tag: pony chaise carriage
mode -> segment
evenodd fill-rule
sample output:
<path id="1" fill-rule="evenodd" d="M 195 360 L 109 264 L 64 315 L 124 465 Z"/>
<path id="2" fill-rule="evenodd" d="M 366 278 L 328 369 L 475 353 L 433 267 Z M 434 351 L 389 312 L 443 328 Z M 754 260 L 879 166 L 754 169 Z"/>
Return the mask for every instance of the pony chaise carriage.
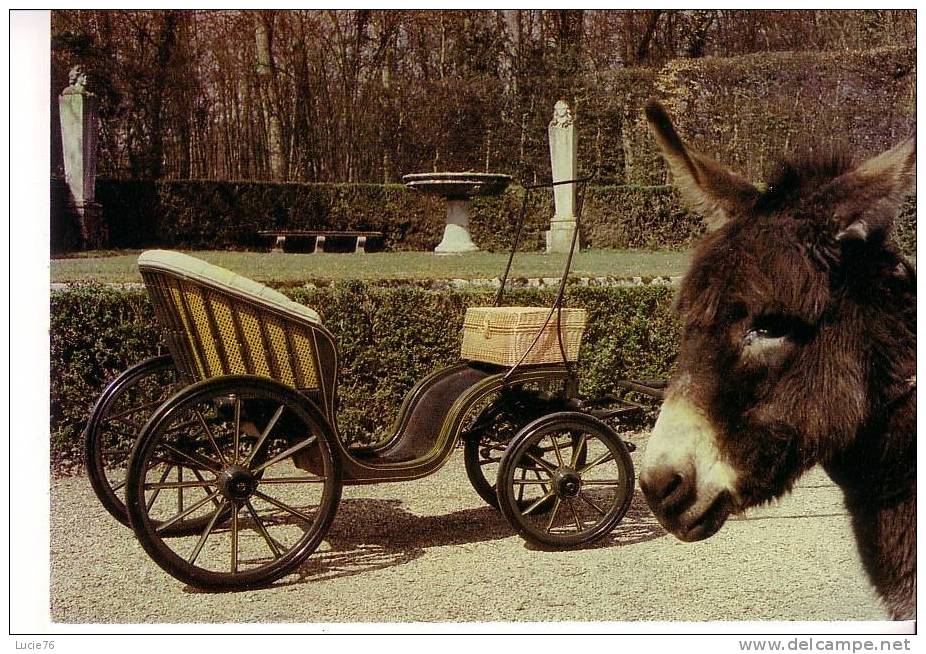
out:
<path id="1" fill-rule="evenodd" d="M 267 287 L 223 269 L 174 251 L 147 251 L 137 261 L 170 353 L 135 364 L 109 385 L 96 403 L 85 433 L 87 468 L 96 494 L 113 517 L 132 527 L 145 551 L 169 574 L 195 587 L 244 589 L 268 584 L 294 571 L 322 542 L 334 518 L 343 485 L 413 480 L 434 473 L 448 461 L 462 439 L 467 474 L 482 499 L 499 508 L 510 525 L 526 539 L 546 546 L 565 548 L 585 545 L 608 534 L 624 518 L 633 494 L 634 474 L 627 444 L 608 423 L 640 416 L 641 405 L 611 397 L 590 401 L 579 398 L 576 363 L 586 312 L 561 307 L 571 254 L 553 308 L 501 307 L 507 269 L 493 306 L 467 310 L 461 361 L 424 377 L 407 395 L 390 434 L 372 446 L 354 447 L 340 438 L 337 421 L 338 350 L 333 338 L 316 312 Z M 659 389 L 636 383 L 633 389 L 659 397 Z"/>

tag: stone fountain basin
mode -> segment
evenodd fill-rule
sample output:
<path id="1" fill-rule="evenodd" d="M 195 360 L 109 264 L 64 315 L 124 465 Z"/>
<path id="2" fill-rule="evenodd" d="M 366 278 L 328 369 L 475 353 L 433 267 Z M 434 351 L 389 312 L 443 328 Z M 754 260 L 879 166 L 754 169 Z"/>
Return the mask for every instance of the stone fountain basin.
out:
<path id="1" fill-rule="evenodd" d="M 504 191 L 511 182 L 511 176 L 503 174 L 464 172 L 443 172 L 441 173 L 420 173 L 404 175 L 402 179 L 406 186 L 413 189 L 424 193 L 443 196 L 449 199 L 466 199 L 478 196 L 497 195 Z"/>

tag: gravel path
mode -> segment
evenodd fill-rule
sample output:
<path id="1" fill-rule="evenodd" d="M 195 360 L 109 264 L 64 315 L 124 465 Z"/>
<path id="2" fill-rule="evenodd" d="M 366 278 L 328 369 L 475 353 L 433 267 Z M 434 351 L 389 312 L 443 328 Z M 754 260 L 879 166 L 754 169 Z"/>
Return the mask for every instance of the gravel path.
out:
<path id="1" fill-rule="evenodd" d="M 535 550 L 516 537 L 496 511 L 484 505 L 468 483 L 460 452 L 436 475 L 414 482 L 345 488 L 339 511 L 325 545 L 295 574 L 269 589 L 220 594 L 197 591 L 174 580 L 147 558 L 130 531 L 117 523 L 100 507 L 85 477 L 56 478 L 51 484 L 51 619 L 60 623 L 235 622 L 576 621 L 838 620 L 883 620 L 889 617 L 864 578 L 839 491 L 819 469 L 805 476 L 794 493 L 779 503 L 731 521 L 714 537 L 698 544 L 683 544 L 660 529 L 637 491 L 629 513 L 610 537 L 589 550 L 560 552 Z"/>

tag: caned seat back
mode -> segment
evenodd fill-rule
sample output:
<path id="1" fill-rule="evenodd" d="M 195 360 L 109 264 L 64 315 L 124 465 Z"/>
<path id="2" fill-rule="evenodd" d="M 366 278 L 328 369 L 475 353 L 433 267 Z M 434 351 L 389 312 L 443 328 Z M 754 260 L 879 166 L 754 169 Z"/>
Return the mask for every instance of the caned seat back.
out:
<path id="1" fill-rule="evenodd" d="M 318 389 L 324 391 L 333 384 L 336 357 L 330 335 L 322 326 L 318 314 L 309 308 L 294 302 L 281 293 L 230 271 L 178 252 L 155 250 L 142 253 L 137 263 L 175 363 L 191 381 L 229 374 L 251 374 L 274 379 L 299 389 Z M 320 349 L 326 364 L 320 362 Z"/>

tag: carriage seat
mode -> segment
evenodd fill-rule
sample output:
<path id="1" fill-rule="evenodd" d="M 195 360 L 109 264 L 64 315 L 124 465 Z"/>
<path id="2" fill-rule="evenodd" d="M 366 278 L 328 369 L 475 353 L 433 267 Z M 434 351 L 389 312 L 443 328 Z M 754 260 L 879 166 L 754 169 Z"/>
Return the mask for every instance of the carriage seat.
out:
<path id="1" fill-rule="evenodd" d="M 236 293 L 249 297 L 259 303 L 265 303 L 297 317 L 307 319 L 316 323 L 322 323 L 318 313 L 310 308 L 295 302 L 280 292 L 227 269 L 176 251 L 158 250 L 147 250 L 140 255 L 138 261 L 139 268 L 159 268 L 166 271 L 182 275 L 190 279 L 224 287 Z"/>
<path id="2" fill-rule="evenodd" d="M 249 374 L 272 378 L 300 389 L 318 389 L 323 377 L 316 354 L 317 335 L 324 330 L 317 312 L 290 299 L 278 291 L 228 270 L 176 251 L 150 250 L 139 255 L 138 265 L 171 353 L 180 369 L 195 380 L 230 374 Z"/>

